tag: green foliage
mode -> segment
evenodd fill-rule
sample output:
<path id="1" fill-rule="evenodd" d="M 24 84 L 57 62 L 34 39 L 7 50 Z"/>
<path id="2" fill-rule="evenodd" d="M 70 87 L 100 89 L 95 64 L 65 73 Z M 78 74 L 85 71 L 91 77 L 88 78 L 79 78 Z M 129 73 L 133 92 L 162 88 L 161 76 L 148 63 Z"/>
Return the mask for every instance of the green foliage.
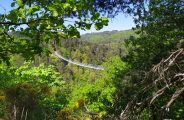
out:
<path id="1" fill-rule="evenodd" d="M 56 117 L 56 112 L 63 108 L 66 103 L 65 97 L 64 93 L 60 93 L 60 88 L 64 83 L 61 78 L 59 73 L 55 71 L 54 67 L 50 65 L 50 66 L 46 67 L 42 64 L 37 67 L 35 67 L 29 62 L 25 62 L 24 65 L 20 66 L 21 67 L 13 66 L 8 66 L 4 64 L 1 64 L 1 88 L 5 93 L 5 97 L 6 97 L 5 101 L 1 104 L 3 106 L 6 102 L 6 106 L 8 109 L 8 111 L 12 112 L 12 107 L 15 106 L 17 113 L 16 113 L 18 118 L 20 118 L 23 111 L 23 116 L 24 118 L 27 113 L 25 111 L 29 111 L 28 113 L 29 119 L 41 119 L 45 118 L 45 116 L 49 119 L 54 119 L 52 118 Z M 1 113 L 2 115 L 7 117 L 8 114 L 5 108 L 4 110 L 5 114 Z M 40 110 L 41 112 L 42 110 L 42 114 L 38 114 Z M 8 116 L 11 117 L 13 120 L 12 116 Z"/>
<path id="2" fill-rule="evenodd" d="M 35 1 L 37 0 L 32 1 L 28 1 L 16 0 L 11 3 L 12 10 L 0 16 L 4 16 L 0 19 L 1 26 L 0 33 L 0 40 L 3 41 L 0 45 L 1 52 L 0 57 L 0 61 L 9 61 L 9 54 L 22 53 L 24 57 L 29 58 L 29 57 L 39 53 L 44 52 L 44 49 L 50 50 L 48 48 L 44 48 L 43 44 L 48 44 L 48 42 L 54 39 L 58 42 L 57 40 L 68 38 L 80 38 L 79 29 L 85 30 L 90 29 L 93 24 L 95 24 L 97 30 L 104 28 L 102 27 L 108 25 L 108 19 L 100 15 L 100 13 L 96 12 L 92 5 L 94 1 L 92 0 L 87 2 L 82 0 L 60 1 L 61 0 L 47 1 L 43 0 Z M 20 33 L 25 39 L 20 38 L 16 38 L 16 39 L 12 36 L 11 32 L 15 33 Z M 72 23 L 68 22 L 74 18 L 76 19 Z M 22 40 L 27 42 L 22 46 Z M 8 43 L 11 42 L 11 44 Z"/>
<path id="3" fill-rule="evenodd" d="M 4 83 L 7 88 L 7 85 L 15 84 L 24 82 L 38 84 L 38 85 L 42 84 L 46 84 L 50 86 L 57 85 L 61 86 L 60 85 L 64 83 L 61 80 L 60 74 L 57 72 L 55 72 L 55 68 L 52 66 L 51 65 L 46 68 L 43 64 L 42 64 L 37 67 L 33 67 L 30 62 L 25 62 L 24 65 L 20 66 L 21 67 L 11 66 L 13 67 L 3 64 L 2 63 L 0 67 L 1 71 L 1 84 L 3 85 Z M 2 87 L 4 86 L 0 86 Z"/>
<path id="4" fill-rule="evenodd" d="M 46 84 L 50 86 L 54 86 L 52 85 L 58 86 L 56 85 L 60 86 L 62 84 L 61 77 L 59 77 L 60 74 L 56 72 L 55 73 L 55 69 L 53 65 L 52 67 L 51 65 L 46 68 L 45 68 L 44 64 L 41 64 L 37 67 L 32 67 L 31 68 L 30 63 L 25 63 L 24 65 L 20 67 L 16 70 L 15 75 L 19 76 L 21 79 L 26 80 L 26 81 L 31 83 L 35 83 L 35 81 L 37 81 L 36 84 Z M 19 82 L 21 82 L 20 79 Z"/>
<path id="5" fill-rule="evenodd" d="M 133 84 L 132 91 L 133 100 L 127 104 L 132 106 L 128 108 L 130 113 L 125 113 L 131 119 L 146 119 L 149 115 L 149 119 L 181 119 L 181 114 L 179 113 L 179 109 L 182 109 L 183 99 L 182 94 L 176 97 L 175 91 L 182 88 L 181 83 L 176 81 L 181 80 L 181 78 L 176 78 L 176 75 L 183 72 L 183 66 L 181 66 L 183 57 L 183 53 L 176 55 L 171 54 L 177 51 L 177 49 L 183 51 L 182 41 L 184 37 L 183 22 L 183 16 L 184 10 L 182 6 L 183 3 L 179 0 L 157 0 L 155 1 L 148 1 L 142 4 L 142 9 L 138 10 L 134 14 L 136 18 L 135 22 L 137 25 L 138 31 L 136 32 L 140 35 L 137 37 L 132 37 L 128 40 L 125 41 L 128 53 L 124 60 L 130 64 L 133 69 L 131 71 L 132 74 L 130 78 L 131 84 Z M 167 104 L 169 100 L 174 100 L 174 103 L 168 107 Z M 174 56 L 176 61 L 171 65 L 172 55 Z M 151 95 L 151 98 L 155 97 L 155 103 L 149 102 L 154 99 L 149 99 Z M 169 85 L 167 84 L 171 84 L 169 88 L 165 90 L 162 90 Z M 167 106 L 169 111 L 163 108 Z M 145 7 L 147 3 L 150 4 L 146 7 Z M 140 102 L 140 106 L 136 104 Z M 166 64 L 167 61 L 170 64 Z M 129 90 L 128 86 L 126 89 Z M 178 118 L 176 117 L 178 113 Z M 167 58 L 167 60 L 163 60 Z"/>
<path id="6" fill-rule="evenodd" d="M 131 38 L 131 39 L 127 41 L 127 46 L 129 53 L 127 60 L 136 68 L 140 68 L 141 66 L 141 69 L 148 70 L 152 65 L 157 63 L 166 56 L 169 55 L 172 50 L 177 48 L 178 45 L 183 38 L 183 21 L 182 23 L 184 10 L 181 4 L 182 4 L 180 0 L 159 0 L 148 3 L 150 4 L 147 9 L 143 12 L 138 13 L 134 15 L 139 16 L 135 20 L 136 23 L 138 28 L 140 28 L 138 32 L 137 33 L 141 36 L 138 38 Z"/>
<path id="7" fill-rule="evenodd" d="M 69 103 L 69 107 L 72 109 L 73 108 L 77 109 L 77 111 L 81 109 L 85 109 L 83 111 L 84 113 L 82 114 L 89 112 L 89 111 L 93 113 L 99 114 L 101 117 L 107 114 L 111 110 L 112 106 L 114 103 L 114 98 L 116 93 L 121 86 L 122 88 L 122 78 L 127 71 L 128 67 L 126 63 L 122 62 L 120 58 L 118 57 L 113 57 L 103 64 L 105 67 L 105 71 L 103 71 L 99 73 L 98 72 L 94 81 L 93 78 L 95 76 L 91 75 L 90 77 L 88 72 L 84 73 L 83 77 L 86 74 L 88 74 L 88 76 L 85 77 L 87 78 L 80 79 L 73 82 L 71 82 L 72 87 L 71 89 L 71 93 L 69 97 L 70 99 Z"/>

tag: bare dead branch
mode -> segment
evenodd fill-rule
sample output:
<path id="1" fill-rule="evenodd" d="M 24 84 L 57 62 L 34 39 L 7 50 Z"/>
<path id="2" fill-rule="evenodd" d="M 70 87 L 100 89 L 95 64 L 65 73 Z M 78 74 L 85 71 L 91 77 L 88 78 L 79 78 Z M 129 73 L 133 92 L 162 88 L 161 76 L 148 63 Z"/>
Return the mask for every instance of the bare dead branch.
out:
<path id="1" fill-rule="evenodd" d="M 184 86 L 183 88 L 176 90 L 175 92 L 168 103 L 167 102 L 166 108 L 169 108 L 171 104 L 175 101 L 184 90 Z"/>
<path id="2" fill-rule="evenodd" d="M 184 90 L 184 82 L 183 84 L 184 79 L 183 66 L 180 64 L 184 58 L 184 49 L 182 48 L 171 53 L 169 57 L 164 60 L 165 59 L 162 60 L 151 69 L 145 76 L 144 80 L 141 80 L 147 84 L 139 93 L 130 101 L 122 112 L 120 116 L 121 119 L 126 120 L 130 119 L 135 113 L 140 113 L 144 108 L 150 106 L 148 105 L 154 104 L 154 101 L 163 95 L 167 89 L 167 87 L 169 91 L 169 88 L 181 88 L 174 91 L 176 92 L 173 93 L 171 98 L 164 108 L 170 107 L 173 102 L 179 97 Z M 147 93 L 149 93 L 152 91 L 156 93 L 152 96 L 148 96 L 144 98 L 140 97 Z M 161 106 L 160 110 L 164 109 Z M 151 80 L 154 82 L 149 82 Z M 157 86 L 161 86 L 159 87 L 157 89 Z"/>
<path id="3" fill-rule="evenodd" d="M 168 88 L 167 86 L 166 86 L 164 87 L 156 92 L 156 93 L 152 99 L 151 98 L 150 104 L 152 104 L 154 100 L 158 97 L 163 94 L 167 87 Z"/>

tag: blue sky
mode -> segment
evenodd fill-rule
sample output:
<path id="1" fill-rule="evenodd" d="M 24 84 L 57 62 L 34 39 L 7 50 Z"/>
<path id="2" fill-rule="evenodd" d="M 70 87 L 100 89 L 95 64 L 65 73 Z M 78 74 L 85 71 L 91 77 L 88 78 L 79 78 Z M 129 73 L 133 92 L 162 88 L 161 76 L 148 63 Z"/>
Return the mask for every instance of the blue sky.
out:
<path id="1" fill-rule="evenodd" d="M 4 12 L 4 11 L 2 7 L 6 8 L 7 12 L 8 11 L 11 9 L 11 6 L 10 6 L 13 1 L 14 0 L 0 0 L 0 13 Z"/>
<path id="2" fill-rule="evenodd" d="M 98 31 L 94 29 L 94 27 L 91 28 L 91 30 L 85 31 L 79 31 L 82 33 L 80 34 L 95 32 L 107 31 L 118 30 L 123 30 L 132 29 L 130 28 L 135 27 L 135 25 L 131 16 L 127 16 L 123 14 L 120 14 L 114 18 L 109 20 L 109 25 L 104 27 L 103 29 Z M 0 13 L 4 13 L 3 7 L 4 8 L 8 11 L 12 9 L 11 8 L 10 6 L 12 1 L 13 3 L 13 0 L 0 0 Z"/>
<path id="3" fill-rule="evenodd" d="M 95 30 L 94 26 L 91 30 L 87 31 L 81 31 L 82 34 L 86 33 L 97 32 L 107 31 L 118 30 L 127 30 L 133 28 L 131 27 L 135 27 L 135 25 L 131 16 L 129 16 L 122 14 L 120 14 L 114 18 L 109 20 L 109 25 L 104 27 L 104 28 L 98 31 L 96 30 Z"/>

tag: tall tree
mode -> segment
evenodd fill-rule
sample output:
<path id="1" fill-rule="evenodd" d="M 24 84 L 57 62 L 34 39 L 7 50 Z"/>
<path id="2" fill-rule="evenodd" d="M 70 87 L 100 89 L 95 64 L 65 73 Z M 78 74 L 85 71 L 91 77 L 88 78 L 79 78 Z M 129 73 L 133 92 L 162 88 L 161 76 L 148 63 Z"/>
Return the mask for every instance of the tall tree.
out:
<path id="1" fill-rule="evenodd" d="M 156 0 L 154 1 L 147 1 L 142 9 L 135 14 L 135 22 L 137 25 L 139 35 L 138 39 L 133 37 L 127 41 L 128 54 L 125 60 L 127 60 L 132 66 L 132 84 L 135 84 L 137 86 L 132 88 L 134 95 L 131 95 L 132 101 L 127 104 L 127 106 L 122 113 L 122 119 L 142 119 L 145 117 L 144 119 L 181 119 L 183 112 L 183 81 L 182 83 L 183 77 L 183 53 L 184 25 L 183 21 L 184 17 L 184 2 L 180 0 Z"/>

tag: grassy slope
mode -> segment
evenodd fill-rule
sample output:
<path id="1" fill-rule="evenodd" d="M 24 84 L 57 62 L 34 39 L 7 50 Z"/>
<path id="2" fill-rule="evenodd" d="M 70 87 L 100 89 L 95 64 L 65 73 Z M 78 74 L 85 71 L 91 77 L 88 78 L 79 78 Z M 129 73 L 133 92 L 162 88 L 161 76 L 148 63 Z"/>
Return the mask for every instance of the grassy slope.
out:
<path id="1" fill-rule="evenodd" d="M 105 44 L 117 42 L 120 42 L 124 40 L 129 38 L 131 36 L 136 36 L 135 33 L 135 31 L 131 30 L 125 30 L 121 31 L 106 31 L 98 33 L 88 33 L 81 36 L 81 40 L 90 42 L 94 43 Z"/>

